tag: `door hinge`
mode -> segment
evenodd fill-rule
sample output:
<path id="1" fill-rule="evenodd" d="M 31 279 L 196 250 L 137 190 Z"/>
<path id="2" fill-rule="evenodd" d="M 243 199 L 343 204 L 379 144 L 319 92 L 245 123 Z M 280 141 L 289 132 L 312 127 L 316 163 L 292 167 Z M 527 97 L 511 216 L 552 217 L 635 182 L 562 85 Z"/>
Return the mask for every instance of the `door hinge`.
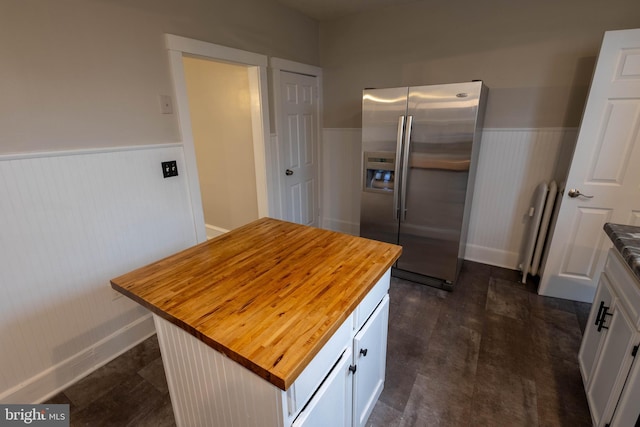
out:
<path id="1" fill-rule="evenodd" d="M 632 357 L 635 357 L 637 355 L 639 347 L 639 345 L 635 345 L 633 348 L 632 353 L 631 352 Z"/>

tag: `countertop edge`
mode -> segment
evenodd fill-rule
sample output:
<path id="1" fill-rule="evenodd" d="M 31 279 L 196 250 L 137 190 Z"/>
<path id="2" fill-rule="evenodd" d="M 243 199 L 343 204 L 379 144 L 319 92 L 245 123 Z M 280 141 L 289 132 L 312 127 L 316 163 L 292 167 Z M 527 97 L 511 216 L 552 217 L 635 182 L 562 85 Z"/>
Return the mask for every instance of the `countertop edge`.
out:
<path id="1" fill-rule="evenodd" d="M 605 223 L 603 229 L 626 264 L 635 276 L 638 281 L 640 281 L 640 226 L 635 226 L 609 223 Z"/>

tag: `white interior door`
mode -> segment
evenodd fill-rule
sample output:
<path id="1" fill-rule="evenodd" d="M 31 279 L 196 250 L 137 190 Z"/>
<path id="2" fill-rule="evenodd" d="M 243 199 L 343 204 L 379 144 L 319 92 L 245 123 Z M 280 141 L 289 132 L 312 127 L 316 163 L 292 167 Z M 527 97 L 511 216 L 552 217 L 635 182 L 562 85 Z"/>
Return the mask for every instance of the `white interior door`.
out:
<path id="1" fill-rule="evenodd" d="M 539 291 L 541 295 L 591 302 L 595 293 L 598 277 L 603 267 L 610 241 L 602 229 L 606 222 L 640 225 L 640 29 L 607 32 L 603 40 L 583 118 L 559 213 Z M 583 195 L 577 195 L 572 189 L 579 191 Z"/>
<path id="2" fill-rule="evenodd" d="M 317 77 L 284 71 L 279 71 L 280 75 L 280 136 L 280 178 L 284 211 L 281 216 L 286 220 L 297 223 L 312 226 L 318 226 L 318 155 L 317 146 L 319 119 L 318 90 Z"/>

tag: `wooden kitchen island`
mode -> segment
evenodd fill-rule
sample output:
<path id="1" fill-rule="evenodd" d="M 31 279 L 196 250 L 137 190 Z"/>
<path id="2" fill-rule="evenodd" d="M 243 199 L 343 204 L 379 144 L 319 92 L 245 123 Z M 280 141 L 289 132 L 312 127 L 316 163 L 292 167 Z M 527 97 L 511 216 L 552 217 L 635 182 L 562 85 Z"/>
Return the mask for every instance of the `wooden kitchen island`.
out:
<path id="1" fill-rule="evenodd" d="M 177 426 L 363 426 L 384 386 L 390 267 L 402 252 L 398 246 L 268 218 L 264 218 L 112 280 L 112 287 L 150 310 L 153 314 Z"/>

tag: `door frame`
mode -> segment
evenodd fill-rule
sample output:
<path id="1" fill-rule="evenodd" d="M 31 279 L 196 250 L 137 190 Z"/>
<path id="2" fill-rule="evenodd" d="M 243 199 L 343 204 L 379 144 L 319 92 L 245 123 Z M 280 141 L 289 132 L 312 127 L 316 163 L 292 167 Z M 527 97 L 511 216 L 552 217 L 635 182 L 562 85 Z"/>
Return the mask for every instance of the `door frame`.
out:
<path id="1" fill-rule="evenodd" d="M 185 159 L 185 171 L 188 190 L 189 190 L 196 237 L 198 243 L 206 241 L 206 230 L 198 174 L 184 68 L 182 60 L 184 55 L 194 56 L 209 60 L 248 66 L 249 85 L 251 96 L 251 114 L 253 137 L 253 145 L 256 180 L 258 214 L 260 218 L 268 216 L 273 205 L 268 190 L 268 165 L 273 164 L 273 156 L 267 143 L 270 135 L 267 69 L 268 60 L 267 56 L 211 43 L 165 33 L 165 44 L 168 52 L 175 97 L 175 108 L 181 135 Z"/>
<path id="2" fill-rule="evenodd" d="M 316 139 L 317 176 L 318 190 L 316 195 L 317 217 L 317 225 L 323 229 L 322 216 L 322 204 L 321 204 L 323 188 L 322 183 L 322 114 L 323 108 L 322 97 L 322 68 L 280 58 L 273 57 L 269 59 L 272 78 L 272 89 L 274 112 L 274 118 L 275 136 L 273 144 L 274 161 L 275 167 L 270 181 L 274 183 L 273 190 L 273 197 L 275 206 L 277 210 L 273 212 L 279 218 L 283 218 L 285 208 L 283 195 L 285 182 L 281 172 L 280 144 L 282 132 L 282 99 L 280 90 L 281 80 L 279 72 L 283 71 L 311 76 L 316 78 L 318 114 L 316 118 L 318 124 Z"/>

